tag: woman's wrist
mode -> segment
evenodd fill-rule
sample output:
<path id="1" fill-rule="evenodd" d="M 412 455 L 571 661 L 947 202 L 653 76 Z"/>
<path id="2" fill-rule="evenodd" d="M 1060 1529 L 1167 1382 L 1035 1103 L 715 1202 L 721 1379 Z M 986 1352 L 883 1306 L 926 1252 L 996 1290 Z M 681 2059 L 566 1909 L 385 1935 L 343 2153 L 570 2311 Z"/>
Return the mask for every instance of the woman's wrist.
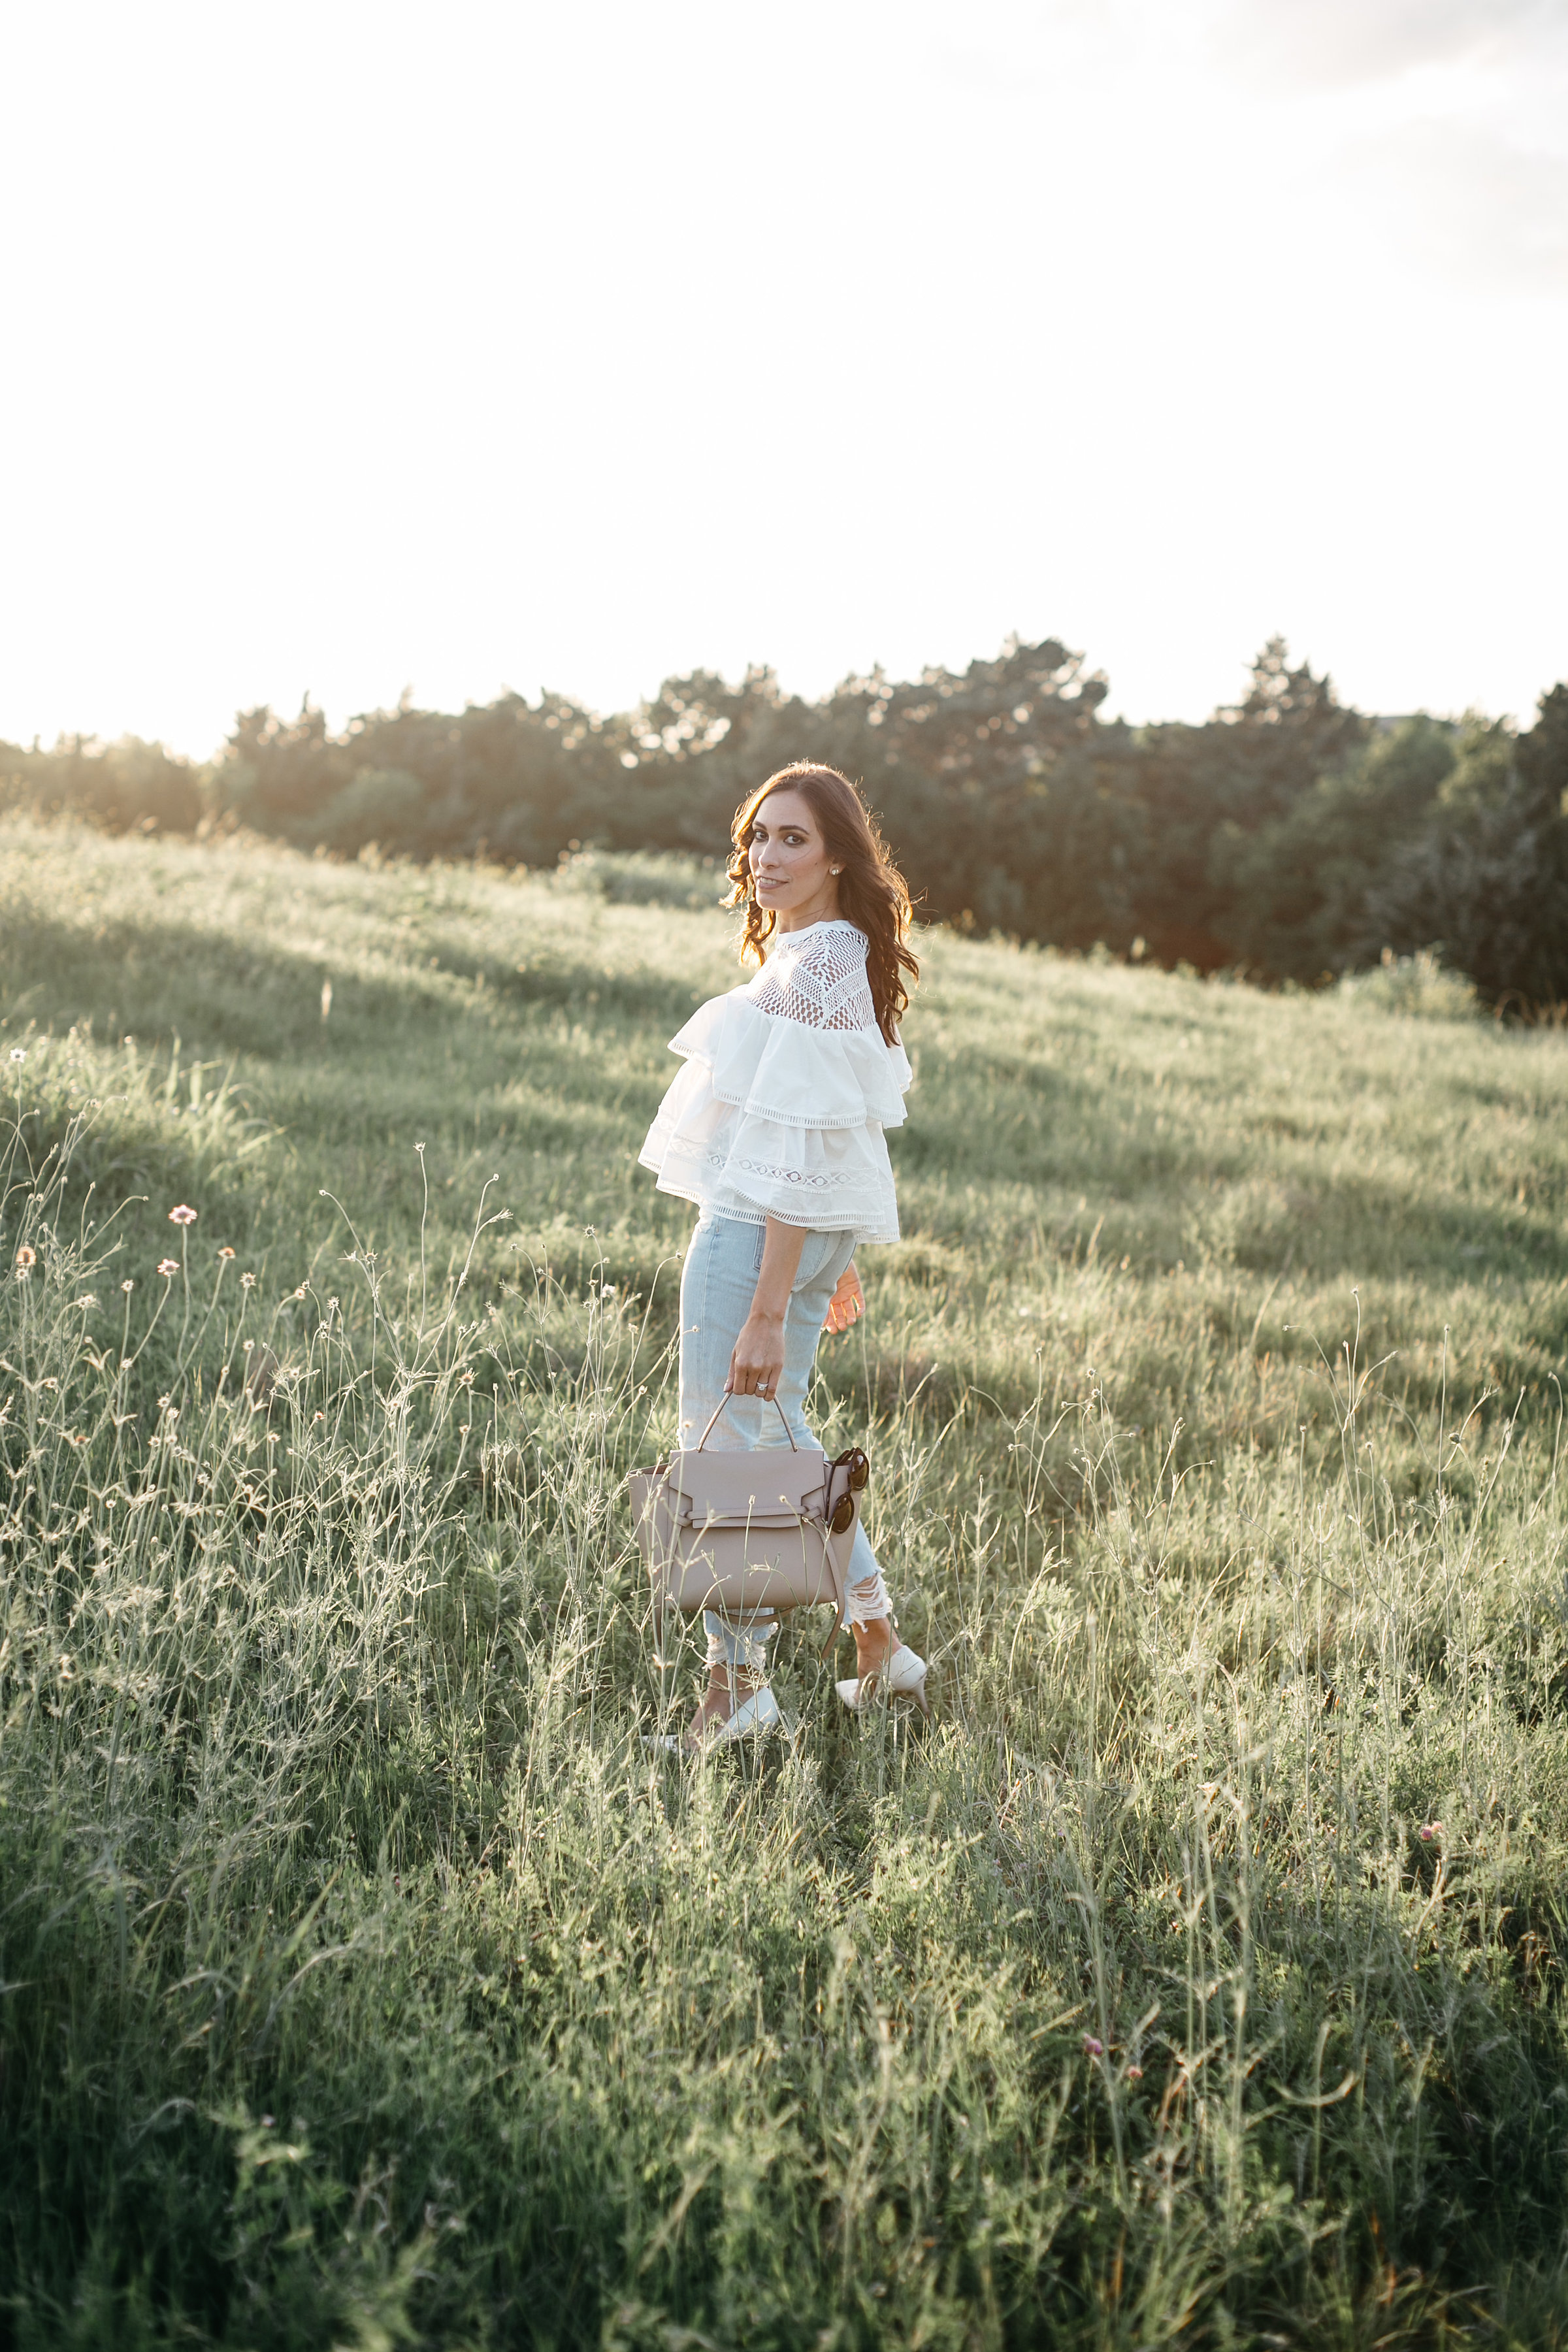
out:
<path id="1" fill-rule="evenodd" d="M 773 1323 L 784 1323 L 805 1239 L 804 1229 L 785 1225 L 770 1217 L 766 1222 L 763 1251 L 758 1270 L 751 1312 Z"/>

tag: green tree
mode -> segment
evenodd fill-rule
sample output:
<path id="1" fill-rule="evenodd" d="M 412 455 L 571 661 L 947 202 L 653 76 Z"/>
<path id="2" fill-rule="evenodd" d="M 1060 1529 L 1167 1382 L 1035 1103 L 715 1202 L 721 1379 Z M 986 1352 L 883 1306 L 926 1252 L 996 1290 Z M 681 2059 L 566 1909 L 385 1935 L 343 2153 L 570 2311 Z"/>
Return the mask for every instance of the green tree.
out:
<path id="1" fill-rule="evenodd" d="M 352 781 L 354 766 L 348 746 L 329 737 L 325 717 L 306 694 L 294 721 L 282 720 L 266 705 L 240 713 L 213 774 L 212 790 L 216 806 L 259 832 L 281 835 L 302 845 L 315 840 L 315 823 L 337 793 Z"/>
<path id="2" fill-rule="evenodd" d="M 1247 897 L 1252 885 L 1239 845 L 1284 823 L 1325 772 L 1346 759 L 1367 737 L 1367 720 L 1337 700 L 1329 677 L 1291 663 L 1283 639 L 1271 638 L 1253 662 L 1249 691 L 1240 705 L 1222 707 L 1205 726 L 1156 726 L 1139 730 L 1132 745 L 1147 850 L 1132 889 L 1139 928 L 1155 958 L 1169 964 L 1184 959 L 1205 970 L 1249 960 Z"/>
<path id="3" fill-rule="evenodd" d="M 1536 726 L 1515 744 L 1502 728 L 1473 725 L 1461 760 L 1441 790 L 1432 822 L 1425 835 L 1404 851 L 1369 893 L 1363 955 L 1368 959 L 1384 944 L 1401 953 L 1433 945 L 1495 1002 L 1533 1007 L 1568 1001 L 1568 685 L 1559 684 L 1541 698 Z"/>
<path id="4" fill-rule="evenodd" d="M 204 806 L 198 775 L 190 763 L 169 754 L 162 745 L 128 736 L 108 745 L 80 735 L 62 738 L 50 751 L 0 744 L 0 803 L 45 817 L 70 816 L 120 834 L 135 828 L 183 833 L 195 830 Z"/>
<path id="5" fill-rule="evenodd" d="M 1419 714 L 1368 739 L 1294 797 L 1281 816 L 1252 832 L 1229 820 L 1220 827 L 1211 856 L 1211 871 L 1230 896 L 1226 936 L 1234 961 L 1268 978 L 1311 982 L 1345 970 L 1365 953 L 1368 892 L 1427 823 L 1460 762 L 1452 728 Z"/>

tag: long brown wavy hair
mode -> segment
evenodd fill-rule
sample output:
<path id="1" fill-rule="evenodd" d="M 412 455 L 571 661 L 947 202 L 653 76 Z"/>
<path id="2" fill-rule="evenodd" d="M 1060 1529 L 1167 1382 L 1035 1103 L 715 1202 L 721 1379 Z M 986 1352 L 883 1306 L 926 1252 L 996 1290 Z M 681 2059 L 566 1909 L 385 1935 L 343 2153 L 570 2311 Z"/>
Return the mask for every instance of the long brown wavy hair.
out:
<path id="1" fill-rule="evenodd" d="M 731 828 L 732 852 L 726 869 L 733 887 L 727 904 L 746 908 L 740 960 L 763 962 L 764 944 L 775 928 L 776 916 L 755 900 L 748 862 L 752 824 L 763 802 L 777 790 L 798 792 L 814 813 L 831 859 L 839 866 L 838 899 L 841 915 L 862 930 L 868 941 L 868 979 L 879 1028 L 887 1044 L 897 1043 L 899 1020 L 909 1003 L 909 986 L 919 979 L 919 963 L 908 942 L 912 911 L 907 886 L 854 785 L 838 771 L 810 761 L 796 761 L 774 772 L 737 811 Z"/>

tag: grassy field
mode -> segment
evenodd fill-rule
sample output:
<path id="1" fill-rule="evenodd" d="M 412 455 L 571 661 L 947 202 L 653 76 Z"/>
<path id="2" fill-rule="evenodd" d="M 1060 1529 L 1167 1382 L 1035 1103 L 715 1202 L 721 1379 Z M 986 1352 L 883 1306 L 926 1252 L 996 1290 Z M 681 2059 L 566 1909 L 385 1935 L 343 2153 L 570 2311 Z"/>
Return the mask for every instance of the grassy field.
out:
<path id="1" fill-rule="evenodd" d="M 933 1661 L 934 1724 L 842 1714 L 808 1623 L 780 1637 L 790 1739 L 706 1766 L 653 1759 L 638 1742 L 679 1692 L 655 1674 L 620 1475 L 670 1434 L 675 1291 L 688 1215 L 634 1166 L 680 1019 L 734 974 L 710 877 L 658 860 L 589 860 L 548 881 L 8 827 L 0 830 L 0 2341 L 37 2346 L 753 2347 L 1556 2345 L 1567 2337 L 1568 1508 L 1559 1442 L 1568 1310 L 1568 1038 L 1478 1020 L 1461 985 L 1417 964 L 1308 998 L 935 937 L 907 1034 L 918 1080 L 894 1152 L 907 1238 L 865 1257 L 868 1320 L 820 1356 L 824 1433 L 872 1452 L 871 1526 L 910 1639 Z"/>

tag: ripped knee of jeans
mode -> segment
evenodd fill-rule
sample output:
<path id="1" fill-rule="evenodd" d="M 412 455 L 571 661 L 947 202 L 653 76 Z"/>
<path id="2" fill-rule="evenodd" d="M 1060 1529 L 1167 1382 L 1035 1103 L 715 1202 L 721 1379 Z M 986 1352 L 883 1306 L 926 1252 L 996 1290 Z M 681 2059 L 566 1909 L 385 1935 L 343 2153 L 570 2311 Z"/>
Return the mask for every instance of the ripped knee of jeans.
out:
<path id="1" fill-rule="evenodd" d="M 877 1620 L 888 1617 L 891 1612 L 890 1598 L 879 1566 L 873 1575 L 860 1582 L 848 1584 L 846 1591 L 846 1618 L 848 1624 L 864 1626 Z"/>
<path id="2" fill-rule="evenodd" d="M 742 1668 L 755 1673 L 765 1672 L 767 1665 L 767 1643 L 777 1628 L 777 1618 L 771 1612 L 756 1612 L 742 1621 L 727 1620 L 713 1612 L 707 1615 L 707 1664 Z"/>

